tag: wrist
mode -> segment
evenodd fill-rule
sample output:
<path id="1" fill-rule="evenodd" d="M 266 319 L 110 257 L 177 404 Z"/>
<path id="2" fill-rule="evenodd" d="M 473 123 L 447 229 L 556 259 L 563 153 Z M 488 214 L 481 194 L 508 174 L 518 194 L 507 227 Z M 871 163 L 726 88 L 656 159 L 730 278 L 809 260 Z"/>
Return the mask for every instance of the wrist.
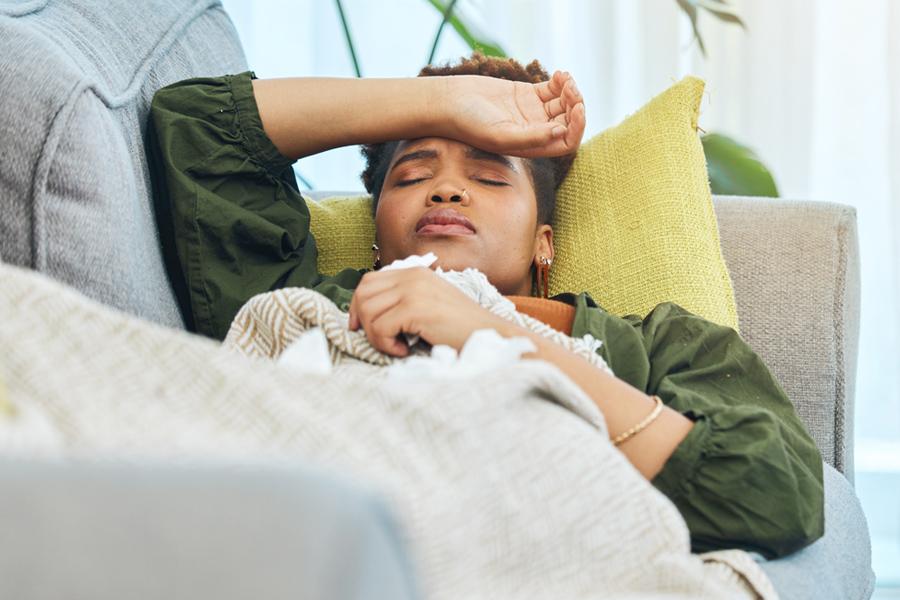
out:
<path id="1" fill-rule="evenodd" d="M 495 319 L 494 329 L 504 338 L 511 338 L 516 337 L 529 339 L 535 345 L 536 351 L 524 354 L 523 357 L 529 359 L 540 358 L 543 352 L 544 344 L 548 342 L 545 338 L 521 326 L 501 318 L 495 315 L 492 315 Z"/>
<path id="2" fill-rule="evenodd" d="M 421 97 L 425 100 L 421 112 L 422 132 L 439 137 L 452 138 L 455 116 L 452 109 L 452 101 L 454 94 L 459 92 L 453 88 L 459 76 L 432 76 L 417 78 L 423 83 L 425 92 Z M 418 137 L 422 137 L 421 132 Z"/>

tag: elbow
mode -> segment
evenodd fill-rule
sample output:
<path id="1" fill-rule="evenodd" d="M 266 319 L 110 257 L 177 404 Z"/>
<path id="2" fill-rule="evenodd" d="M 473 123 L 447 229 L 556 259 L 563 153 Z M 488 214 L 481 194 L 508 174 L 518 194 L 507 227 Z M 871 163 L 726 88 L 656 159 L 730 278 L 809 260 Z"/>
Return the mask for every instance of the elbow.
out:
<path id="1" fill-rule="evenodd" d="M 744 506 L 749 514 L 756 513 L 756 518 L 747 520 L 746 539 L 746 549 L 756 551 L 768 560 L 778 559 L 792 554 L 812 544 L 823 536 L 825 527 L 824 504 L 824 490 L 822 474 L 822 464 L 820 460 L 815 463 L 801 461 L 782 471 L 780 476 L 771 476 L 763 494 L 770 499 L 761 506 Z"/>
<path id="2" fill-rule="evenodd" d="M 715 503 L 710 497 L 707 504 L 718 507 L 710 513 L 716 516 L 701 534 L 707 550 L 731 547 L 756 552 L 770 560 L 787 556 L 810 545 L 823 536 L 825 528 L 823 470 L 821 458 L 812 440 L 794 439 L 772 422 L 749 437 L 759 443 L 752 452 L 746 448 L 741 452 L 730 452 L 707 465 L 703 480 L 709 480 L 706 492 L 717 496 Z"/>
<path id="3" fill-rule="evenodd" d="M 824 497 L 820 464 L 818 478 L 812 473 L 789 490 L 794 501 L 790 507 L 785 507 L 783 517 L 778 520 L 780 527 L 773 527 L 768 538 L 761 540 L 761 554 L 769 560 L 781 558 L 803 549 L 821 538 L 825 532 Z"/>
<path id="4" fill-rule="evenodd" d="M 689 519 L 688 525 L 691 530 L 692 552 L 699 553 L 736 548 L 759 554 L 768 560 L 775 560 L 792 554 L 810 545 L 822 537 L 824 533 L 824 500 L 821 489 L 817 492 L 808 491 L 801 495 L 796 495 L 798 490 L 790 488 L 777 495 L 778 501 L 765 507 L 747 505 L 734 498 L 728 511 L 729 517 L 716 523 L 711 530 L 704 527 L 693 528 Z"/>

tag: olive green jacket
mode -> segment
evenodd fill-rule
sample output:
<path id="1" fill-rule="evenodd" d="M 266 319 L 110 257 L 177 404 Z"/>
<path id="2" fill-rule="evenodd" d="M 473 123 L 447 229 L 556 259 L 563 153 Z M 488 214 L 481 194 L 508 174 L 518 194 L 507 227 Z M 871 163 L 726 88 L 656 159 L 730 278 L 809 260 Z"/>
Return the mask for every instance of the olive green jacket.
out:
<path id="1" fill-rule="evenodd" d="M 822 458 L 788 398 L 763 363 L 734 330 L 711 323 L 669 302 L 658 306 L 644 317 L 610 315 L 585 294 L 557 296 L 576 307 L 572 336 L 590 335 L 603 342 L 598 351 L 618 377 L 644 392 L 660 396 L 666 404 L 694 421 L 694 427 L 652 483 L 676 505 L 688 525 L 694 552 L 734 547 L 758 552 L 769 558 L 786 555 L 820 538 L 824 530 Z M 291 160 L 281 155 L 265 134 L 254 99 L 250 72 L 232 76 L 187 80 L 160 90 L 153 99 L 148 137 L 157 216 L 168 271 L 189 329 L 216 338 L 223 339 L 236 312 L 252 295 L 291 285 L 316 289 L 345 310 L 364 271 L 348 269 L 331 278 L 318 274 L 316 245 L 309 228 L 310 214 L 293 175 Z"/>

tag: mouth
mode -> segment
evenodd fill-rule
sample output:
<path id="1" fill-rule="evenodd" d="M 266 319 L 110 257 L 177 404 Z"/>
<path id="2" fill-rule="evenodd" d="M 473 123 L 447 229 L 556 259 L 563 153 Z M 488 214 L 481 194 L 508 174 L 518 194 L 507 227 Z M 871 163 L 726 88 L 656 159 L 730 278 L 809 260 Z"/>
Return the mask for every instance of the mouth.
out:
<path id="1" fill-rule="evenodd" d="M 460 213 L 450 208 L 440 208 L 427 213 L 417 222 L 415 231 L 419 235 L 473 235 L 477 232 L 472 222 Z"/>

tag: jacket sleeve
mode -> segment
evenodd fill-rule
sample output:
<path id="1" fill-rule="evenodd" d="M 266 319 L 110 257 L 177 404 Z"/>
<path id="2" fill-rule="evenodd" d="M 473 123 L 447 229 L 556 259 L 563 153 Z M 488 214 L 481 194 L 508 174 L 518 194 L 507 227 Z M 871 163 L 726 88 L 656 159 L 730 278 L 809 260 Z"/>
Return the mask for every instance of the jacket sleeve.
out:
<path id="1" fill-rule="evenodd" d="M 601 351 L 615 373 L 649 394 L 659 395 L 667 405 L 695 421 L 692 429 L 652 483 L 676 505 L 689 527 L 693 551 L 702 552 L 727 548 L 741 548 L 771 558 L 787 555 L 817 540 L 824 534 L 824 493 L 821 455 L 783 390 L 760 359 L 734 330 L 707 321 L 671 303 L 660 304 L 644 318 L 631 316 L 621 320 L 597 309 L 595 338 L 606 341 Z"/>
<path id="2" fill-rule="evenodd" d="M 277 288 L 297 286 L 317 289 L 345 310 L 362 273 L 351 268 L 327 278 L 318 273 L 316 244 L 310 229 L 310 213 L 293 177 L 292 160 L 280 154 L 263 129 L 252 88 L 252 73 L 182 81 L 159 90 L 152 100 L 148 133 L 148 150 L 157 222 L 168 272 L 188 328 L 214 338 L 223 339 L 236 312 L 251 296 Z"/>

